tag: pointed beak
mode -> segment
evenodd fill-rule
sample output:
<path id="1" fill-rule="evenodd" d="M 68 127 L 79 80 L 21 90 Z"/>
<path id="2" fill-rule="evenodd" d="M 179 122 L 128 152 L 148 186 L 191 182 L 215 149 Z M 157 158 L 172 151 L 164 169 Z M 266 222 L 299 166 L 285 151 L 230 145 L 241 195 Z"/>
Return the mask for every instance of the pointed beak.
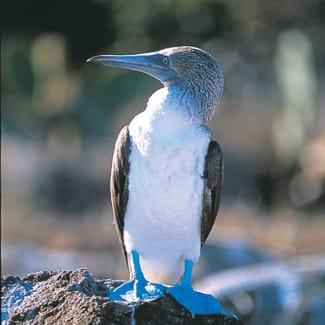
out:
<path id="1" fill-rule="evenodd" d="M 106 66 L 124 68 L 142 72 L 151 76 L 157 79 L 163 83 L 177 77 L 177 73 L 170 65 L 169 57 L 158 52 L 153 52 L 149 53 L 130 55 L 100 55 L 89 58 L 87 61 L 88 62 L 104 65 Z"/>

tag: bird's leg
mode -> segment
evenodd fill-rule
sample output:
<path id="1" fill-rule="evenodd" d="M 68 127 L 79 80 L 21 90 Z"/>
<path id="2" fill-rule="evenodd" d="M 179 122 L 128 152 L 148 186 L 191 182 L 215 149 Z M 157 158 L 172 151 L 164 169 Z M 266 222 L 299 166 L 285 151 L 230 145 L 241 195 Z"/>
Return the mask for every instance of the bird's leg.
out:
<path id="1" fill-rule="evenodd" d="M 140 256 L 136 251 L 132 251 L 130 255 L 130 265 L 131 279 L 115 289 L 109 293 L 109 300 L 116 300 L 132 302 L 142 300 L 151 300 L 156 299 L 164 295 L 165 288 L 163 285 L 151 283 L 146 280 L 142 271 L 140 263 Z"/>
<path id="2" fill-rule="evenodd" d="M 183 276 L 181 281 L 181 285 L 183 286 L 187 286 L 191 287 L 191 279 L 193 267 L 193 262 L 189 261 L 190 260 L 185 260 L 185 266 Z"/>
<path id="3" fill-rule="evenodd" d="M 139 254 L 135 251 L 132 251 L 131 254 L 131 259 L 130 263 L 131 265 L 130 269 L 131 275 L 131 279 L 136 279 L 141 282 L 146 281 L 143 273 L 141 267 L 140 262 L 140 258 Z"/>
<path id="4" fill-rule="evenodd" d="M 167 289 L 167 292 L 170 294 L 182 305 L 190 312 L 194 315 L 201 314 L 214 314 L 225 313 L 225 312 L 217 299 L 210 295 L 198 292 L 193 289 L 191 285 L 191 279 L 193 267 L 193 262 L 189 260 L 185 260 L 184 271 L 182 278 L 179 284 L 176 285 Z"/>

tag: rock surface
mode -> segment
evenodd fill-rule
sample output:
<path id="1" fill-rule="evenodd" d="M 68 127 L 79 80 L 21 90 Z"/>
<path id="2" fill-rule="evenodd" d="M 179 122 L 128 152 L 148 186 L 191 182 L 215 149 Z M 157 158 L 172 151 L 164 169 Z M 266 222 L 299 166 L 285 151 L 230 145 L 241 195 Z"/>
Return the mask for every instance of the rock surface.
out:
<path id="1" fill-rule="evenodd" d="M 210 324 L 223 325 L 242 324 L 237 318 L 223 314 L 211 315 L 199 315 L 193 316 L 168 294 L 158 300 L 132 303 L 109 301 L 107 297 L 109 291 L 122 283 L 121 281 L 109 280 L 98 280 L 84 268 L 73 271 L 43 271 L 28 275 L 23 278 L 8 276 L 1 278 L 1 284 L 2 324 L 98 324 Z"/>

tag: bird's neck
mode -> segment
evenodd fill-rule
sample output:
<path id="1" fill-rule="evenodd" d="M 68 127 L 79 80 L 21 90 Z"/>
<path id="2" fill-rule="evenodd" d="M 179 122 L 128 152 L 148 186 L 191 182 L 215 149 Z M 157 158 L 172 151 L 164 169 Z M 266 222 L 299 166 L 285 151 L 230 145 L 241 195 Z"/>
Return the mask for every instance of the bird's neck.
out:
<path id="1" fill-rule="evenodd" d="M 197 94 L 195 90 L 190 88 L 172 85 L 160 89 L 153 93 L 148 102 L 146 109 L 148 113 L 156 115 L 165 114 L 179 116 L 186 122 L 198 124 L 207 125 L 214 111 L 214 107 L 210 107 L 211 103 L 206 99 L 204 98 L 204 94 Z"/>
<path id="2" fill-rule="evenodd" d="M 152 147 L 158 144 L 164 146 L 172 143 L 182 143 L 185 141 L 192 141 L 189 135 L 194 135 L 194 137 L 202 139 L 210 138 L 211 136 L 208 128 L 201 117 L 195 112 L 196 106 L 186 98 L 186 92 L 185 94 L 170 88 L 165 87 L 158 90 L 150 97 L 145 110 L 134 117 L 130 123 L 129 128 L 133 143 L 139 150 L 142 154 L 146 154 L 150 151 Z"/>

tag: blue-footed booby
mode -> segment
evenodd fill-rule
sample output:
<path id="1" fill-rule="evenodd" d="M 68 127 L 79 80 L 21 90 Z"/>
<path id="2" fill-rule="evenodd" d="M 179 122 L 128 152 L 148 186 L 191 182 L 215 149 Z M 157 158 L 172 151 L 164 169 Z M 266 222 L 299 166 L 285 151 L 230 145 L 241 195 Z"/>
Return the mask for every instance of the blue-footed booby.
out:
<path id="1" fill-rule="evenodd" d="M 217 142 L 213 141 L 208 124 L 222 96 L 224 80 L 220 66 L 215 58 L 201 49 L 188 46 L 181 46 L 164 49 L 156 52 L 131 55 L 97 55 L 86 61 L 107 66 L 124 68 L 143 72 L 159 80 L 163 87 L 152 94 L 144 111 L 134 117 L 128 126 L 122 129 L 116 142 L 112 164 L 110 188 L 113 211 L 117 232 L 127 260 L 131 279 L 109 295 L 109 299 L 132 301 L 157 298 L 167 291 L 194 314 L 211 313 L 220 312 L 221 308 L 217 300 L 211 296 L 196 292 L 191 288 L 191 277 L 193 265 L 198 261 L 201 248 L 210 233 L 217 214 L 221 194 L 223 177 L 223 159 L 222 152 Z M 158 284 L 167 279 L 171 279 L 171 275 L 179 279 L 175 286 Z"/>

